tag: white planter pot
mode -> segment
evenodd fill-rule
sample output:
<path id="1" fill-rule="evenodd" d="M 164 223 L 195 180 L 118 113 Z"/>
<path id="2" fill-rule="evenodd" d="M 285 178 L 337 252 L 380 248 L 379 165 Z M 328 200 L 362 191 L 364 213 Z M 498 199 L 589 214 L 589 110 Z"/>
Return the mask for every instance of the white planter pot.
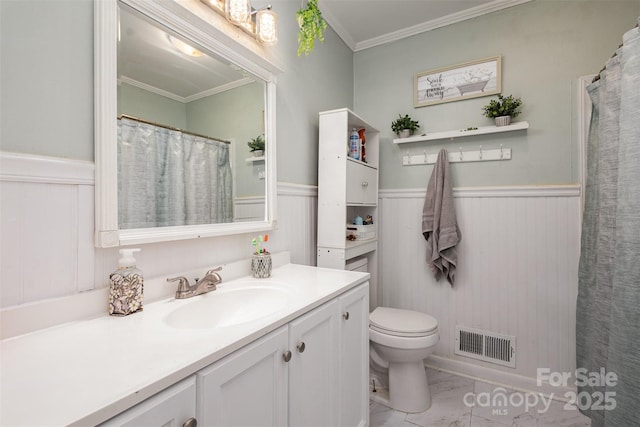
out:
<path id="1" fill-rule="evenodd" d="M 495 118 L 495 123 L 497 127 L 504 126 L 506 126 L 510 124 L 511 116 L 501 116 Z"/>
<path id="2" fill-rule="evenodd" d="M 401 130 L 398 134 L 399 138 L 407 138 L 411 136 L 412 132 L 410 129 L 403 129 L 405 130 Z"/>
<path id="3" fill-rule="evenodd" d="M 262 157 L 263 155 L 263 150 L 256 150 L 254 151 L 253 152 L 253 156 L 256 157 Z"/>

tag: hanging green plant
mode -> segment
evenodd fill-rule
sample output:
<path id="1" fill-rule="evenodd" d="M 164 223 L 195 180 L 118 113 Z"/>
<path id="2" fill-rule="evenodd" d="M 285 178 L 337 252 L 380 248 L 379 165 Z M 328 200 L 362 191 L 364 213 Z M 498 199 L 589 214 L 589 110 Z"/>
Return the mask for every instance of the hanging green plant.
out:
<path id="1" fill-rule="evenodd" d="M 306 56 L 313 51 L 316 37 L 322 42 L 324 41 L 323 32 L 327 29 L 327 24 L 323 17 L 319 8 L 318 7 L 318 0 L 308 0 L 306 7 L 303 7 L 296 12 L 296 17 L 300 28 L 298 34 L 298 41 L 299 45 L 297 53 L 299 57 L 303 52 Z"/>

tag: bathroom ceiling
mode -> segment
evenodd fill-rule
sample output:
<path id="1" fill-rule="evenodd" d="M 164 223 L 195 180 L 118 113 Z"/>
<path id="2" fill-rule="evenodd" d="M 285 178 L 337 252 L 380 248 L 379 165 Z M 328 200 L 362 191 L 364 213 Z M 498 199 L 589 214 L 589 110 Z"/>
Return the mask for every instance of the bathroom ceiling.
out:
<path id="1" fill-rule="evenodd" d="M 319 0 L 319 6 L 327 22 L 353 51 L 357 51 L 389 42 L 506 8 L 527 2 L 532 0 Z"/>

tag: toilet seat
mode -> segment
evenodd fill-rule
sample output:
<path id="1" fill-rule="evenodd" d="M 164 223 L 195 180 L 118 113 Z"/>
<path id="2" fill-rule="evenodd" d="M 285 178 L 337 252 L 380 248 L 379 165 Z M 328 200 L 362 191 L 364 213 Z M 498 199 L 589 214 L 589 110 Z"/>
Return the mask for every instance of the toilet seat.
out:
<path id="1" fill-rule="evenodd" d="M 417 338 L 429 336 L 437 333 L 438 324 L 436 319 L 424 313 L 408 310 L 385 307 L 377 307 L 370 315 L 370 329 L 377 332 L 397 337 Z"/>

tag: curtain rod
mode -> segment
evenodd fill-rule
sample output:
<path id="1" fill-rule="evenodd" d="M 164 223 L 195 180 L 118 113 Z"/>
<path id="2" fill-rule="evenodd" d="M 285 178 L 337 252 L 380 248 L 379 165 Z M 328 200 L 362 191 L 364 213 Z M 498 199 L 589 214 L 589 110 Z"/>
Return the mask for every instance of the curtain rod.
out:
<path id="1" fill-rule="evenodd" d="M 592 84 L 600 79 L 600 75 L 606 68 L 606 63 L 605 65 L 599 72 L 592 80 Z M 615 51 L 611 57 L 612 58 L 614 58 L 616 55 L 617 57 L 617 50 Z M 639 28 L 639 24 L 637 22 L 636 25 L 632 28 Z M 620 44 L 618 48 L 619 49 L 624 46 L 622 45 L 624 44 Z"/>
<path id="2" fill-rule="evenodd" d="M 191 132 L 174 127 L 154 122 L 138 118 L 130 115 L 123 114 L 118 117 L 118 120 L 124 118 L 128 119 L 142 123 L 167 129 L 180 132 L 189 135 L 203 138 L 227 144 L 230 144 L 230 141 L 225 140 L 218 138 L 208 136 Z"/>

